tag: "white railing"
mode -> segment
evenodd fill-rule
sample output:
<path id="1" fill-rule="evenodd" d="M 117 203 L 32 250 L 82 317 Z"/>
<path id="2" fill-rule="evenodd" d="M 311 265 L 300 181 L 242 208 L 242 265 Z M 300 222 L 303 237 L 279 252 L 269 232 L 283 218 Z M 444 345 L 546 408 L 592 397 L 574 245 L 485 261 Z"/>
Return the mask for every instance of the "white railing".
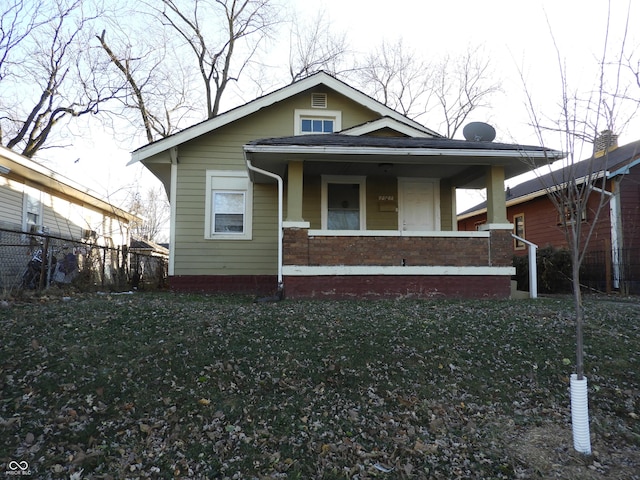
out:
<path id="1" fill-rule="evenodd" d="M 517 240 L 524 243 L 528 246 L 529 268 L 529 288 L 530 298 L 534 299 L 537 298 L 537 258 L 536 260 L 538 246 L 527 240 L 512 233 L 512 237 Z"/>

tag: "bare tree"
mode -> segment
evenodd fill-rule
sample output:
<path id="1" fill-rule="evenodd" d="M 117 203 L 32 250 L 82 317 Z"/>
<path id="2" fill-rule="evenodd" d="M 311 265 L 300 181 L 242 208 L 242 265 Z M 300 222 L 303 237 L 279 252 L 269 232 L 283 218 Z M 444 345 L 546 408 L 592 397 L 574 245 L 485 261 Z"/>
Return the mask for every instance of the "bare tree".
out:
<path id="1" fill-rule="evenodd" d="M 0 45 L 0 70 L 3 76 L 3 88 L 0 100 L 3 112 L 0 118 L 0 139 L 6 147 L 19 150 L 24 156 L 31 157 L 51 143 L 52 132 L 64 120 L 97 113 L 102 105 L 116 97 L 122 90 L 123 84 L 111 81 L 105 73 L 104 66 L 87 47 L 87 30 L 101 16 L 101 11 L 81 0 L 57 0 L 33 4 L 19 0 L 11 0 L 1 14 L 3 36 Z"/>
<path id="2" fill-rule="evenodd" d="M 491 60 L 484 56 L 481 48 L 469 49 L 462 55 L 457 57 L 447 55 L 440 62 L 427 63 L 414 51 L 408 48 L 400 40 L 393 44 L 384 42 L 366 58 L 363 64 L 358 67 L 358 78 L 364 89 L 379 101 L 413 119 L 428 114 L 431 120 L 435 119 L 448 138 L 452 138 L 466 121 L 471 113 L 482 108 L 490 108 L 491 97 L 502 90 L 501 82 L 493 76 Z"/>
<path id="3" fill-rule="evenodd" d="M 331 24 L 324 10 L 318 10 L 316 16 L 309 22 L 298 21 L 297 17 L 293 19 L 293 26 L 290 36 L 289 71 L 291 83 L 317 72 L 323 70 L 333 75 L 337 74 L 340 69 L 340 64 L 347 52 L 346 33 L 336 33 L 331 30 Z"/>
<path id="4" fill-rule="evenodd" d="M 567 67 L 553 36 L 560 78 L 559 111 L 554 122 L 542 115 L 535 106 L 532 95 L 521 72 L 527 100 L 527 107 L 532 125 L 540 143 L 544 146 L 549 136 L 559 142 L 567 156 L 565 167 L 546 174 L 542 186 L 556 209 L 572 262 L 572 287 L 575 312 L 576 338 L 576 380 L 584 383 L 586 397 L 586 381 L 584 377 L 584 312 L 580 278 L 580 269 L 601 215 L 614 193 L 607 190 L 609 161 L 608 151 L 615 138 L 614 132 L 629 121 L 621 116 L 620 92 L 627 89 L 620 80 L 621 65 L 624 57 L 625 45 L 624 38 L 614 62 L 609 61 L 609 24 L 607 20 L 601 60 L 597 64 L 599 74 L 597 84 L 589 91 L 583 93 L 570 87 Z M 578 447 L 576 436 L 576 419 L 572 408 L 572 419 L 574 423 L 574 447 L 583 453 L 591 453 L 588 435 L 588 418 L 579 420 L 587 425 L 586 445 Z M 589 158 L 581 162 L 584 144 L 595 144 Z M 588 211 L 589 221 L 584 221 Z"/>
<path id="5" fill-rule="evenodd" d="M 143 192 L 137 191 L 132 192 L 126 209 L 143 219 L 142 224 L 133 224 L 131 232 L 134 236 L 147 240 L 158 242 L 164 240 L 161 236 L 164 230 L 166 230 L 170 215 L 169 203 L 165 191 L 160 186 L 152 187 Z"/>
<path id="6" fill-rule="evenodd" d="M 459 57 L 446 56 L 440 63 L 435 65 L 428 86 L 432 94 L 433 103 L 426 105 L 426 112 L 433 112 L 442 119 L 441 124 L 445 131 L 448 138 L 453 138 L 472 112 L 484 108 L 490 108 L 490 101 L 494 95 L 502 91 L 501 81 L 495 79 L 491 62 L 483 53 L 481 46 L 468 50 Z"/>
<path id="7" fill-rule="evenodd" d="M 364 62 L 356 68 L 356 76 L 363 89 L 371 94 L 375 99 L 409 117 L 416 117 L 420 115 L 429 101 L 431 93 L 430 87 L 432 71 L 429 65 L 420 60 L 416 52 L 404 46 L 401 39 L 394 43 L 389 44 L 385 41 L 365 58 Z"/>
<path id="8" fill-rule="evenodd" d="M 229 83 L 237 81 L 255 53 L 262 39 L 269 34 L 277 19 L 271 0 L 193 0 L 183 3 L 178 0 L 162 0 L 162 9 L 156 9 L 164 24 L 176 32 L 195 57 L 206 100 L 206 114 L 209 119 L 218 114 L 222 97 Z"/>
<path id="9" fill-rule="evenodd" d="M 42 6 L 42 2 L 26 2 L 23 0 L 14 0 L 4 5 L 4 9 L 0 14 L 0 80 L 11 74 L 11 70 L 15 65 L 19 65 L 23 59 L 17 58 L 12 53 L 14 49 L 19 49 L 22 42 L 47 20 L 39 17 L 39 12 Z"/>
<path id="10" fill-rule="evenodd" d="M 119 98 L 123 108 L 119 114 L 126 118 L 130 117 L 129 113 L 135 113 L 131 121 L 135 126 L 141 121 L 148 142 L 168 136 L 174 132 L 185 117 L 196 110 L 192 103 L 196 98 L 189 99 L 189 88 L 191 84 L 189 77 L 177 59 L 167 60 L 166 43 L 160 42 L 160 47 L 155 41 L 153 46 L 145 45 L 141 42 L 135 45 L 143 45 L 144 51 L 135 54 L 131 42 L 124 42 L 117 53 L 107 41 L 105 29 L 101 34 L 96 37 L 109 60 L 126 82 L 128 94 Z"/>

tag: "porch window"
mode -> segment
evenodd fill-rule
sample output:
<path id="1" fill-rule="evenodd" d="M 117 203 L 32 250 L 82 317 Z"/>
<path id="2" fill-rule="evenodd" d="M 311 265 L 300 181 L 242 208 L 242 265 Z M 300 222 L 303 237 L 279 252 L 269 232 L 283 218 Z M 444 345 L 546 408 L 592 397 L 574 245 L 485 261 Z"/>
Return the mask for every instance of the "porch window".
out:
<path id="1" fill-rule="evenodd" d="M 322 181 L 322 228 L 328 230 L 365 230 L 365 217 L 364 213 L 365 197 L 365 177 L 347 177 L 323 176 Z"/>
<path id="2" fill-rule="evenodd" d="M 241 171 L 219 171 L 209 170 L 206 177 L 205 238 L 210 239 L 252 239 L 252 186 L 246 173 Z"/>
<path id="3" fill-rule="evenodd" d="M 525 226 L 524 213 L 520 214 L 514 215 L 513 219 L 514 227 L 514 234 L 521 238 L 525 238 Z M 527 248 L 524 242 L 518 239 L 514 239 L 514 250 L 521 250 Z"/>

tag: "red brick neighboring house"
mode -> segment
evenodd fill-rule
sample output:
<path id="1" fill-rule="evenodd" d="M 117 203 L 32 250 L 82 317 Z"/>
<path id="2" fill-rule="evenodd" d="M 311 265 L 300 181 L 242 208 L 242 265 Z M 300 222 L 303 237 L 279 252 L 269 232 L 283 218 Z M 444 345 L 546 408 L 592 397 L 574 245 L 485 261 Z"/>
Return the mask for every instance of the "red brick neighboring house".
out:
<path id="1" fill-rule="evenodd" d="M 587 208 L 580 216 L 586 226 L 581 230 L 585 236 L 593 220 L 597 223 L 588 247 L 586 262 L 599 273 L 597 287 L 602 289 L 621 288 L 633 292 L 640 292 L 640 140 L 618 147 L 616 136 L 612 135 L 609 150 L 598 150 L 593 157 L 580 161 L 573 166 L 577 179 L 582 180 L 589 174 L 595 173 L 597 187 L 602 187 L 602 177 L 606 175 L 605 194 L 609 199 L 595 219 L 602 192 L 596 190 L 591 193 Z M 507 218 L 513 225 L 515 234 L 543 248 L 550 246 L 557 248 L 567 247 L 567 242 L 557 209 L 547 195 L 547 189 L 554 188 L 565 179 L 570 167 L 567 167 L 508 188 L 506 192 Z M 458 230 L 463 231 L 474 231 L 486 221 L 486 204 L 482 203 L 458 215 Z M 524 243 L 514 239 L 512 243 L 513 255 L 527 255 L 528 249 Z"/>

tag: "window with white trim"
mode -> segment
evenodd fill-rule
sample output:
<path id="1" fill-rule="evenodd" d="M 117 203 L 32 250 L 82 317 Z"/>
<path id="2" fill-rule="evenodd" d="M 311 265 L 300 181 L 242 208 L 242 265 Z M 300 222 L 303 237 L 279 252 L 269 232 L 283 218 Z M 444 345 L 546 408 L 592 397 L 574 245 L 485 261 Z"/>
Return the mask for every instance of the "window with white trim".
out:
<path id="1" fill-rule="evenodd" d="M 513 216 L 514 234 L 519 237 L 525 239 L 525 220 L 524 213 L 520 213 Z M 514 250 L 521 250 L 526 248 L 525 243 L 521 240 L 514 238 Z"/>
<path id="2" fill-rule="evenodd" d="M 206 176 L 205 238 L 210 239 L 251 240 L 252 236 L 252 212 L 253 206 L 252 185 L 245 171 L 208 170 Z"/>
<path id="3" fill-rule="evenodd" d="M 24 191 L 23 208 L 23 224 L 27 229 L 32 225 L 42 225 L 43 221 L 42 216 L 42 194 L 39 190 L 29 187 L 25 187 Z"/>
<path id="4" fill-rule="evenodd" d="M 335 121 L 331 118 L 311 117 L 301 117 L 301 134 L 309 134 L 332 133 L 334 132 L 334 125 Z"/>
<path id="5" fill-rule="evenodd" d="M 365 220 L 366 216 L 365 207 L 366 194 L 365 190 L 366 180 L 364 176 L 341 176 L 323 175 L 321 189 L 322 229 L 331 230 L 366 230 Z"/>
<path id="6" fill-rule="evenodd" d="M 296 109 L 294 116 L 294 135 L 322 134 L 327 134 L 336 132 L 341 130 L 341 111 L 336 111 L 324 110 L 320 112 L 317 110 Z"/>
<path id="7" fill-rule="evenodd" d="M 557 225 L 561 225 L 565 224 L 570 225 L 572 224 L 579 218 L 581 222 L 587 222 L 587 213 L 584 205 L 579 212 L 578 206 L 574 204 L 563 204 L 563 214 L 558 213 L 557 220 Z"/>

